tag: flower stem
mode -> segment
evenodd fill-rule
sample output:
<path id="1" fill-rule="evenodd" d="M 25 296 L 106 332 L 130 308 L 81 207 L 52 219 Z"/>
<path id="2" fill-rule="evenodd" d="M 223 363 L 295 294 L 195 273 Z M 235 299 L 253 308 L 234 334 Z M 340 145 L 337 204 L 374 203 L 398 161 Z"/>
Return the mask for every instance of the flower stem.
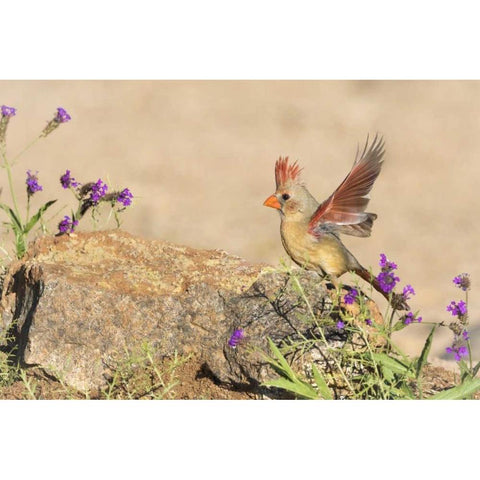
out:
<path id="1" fill-rule="evenodd" d="M 377 363 L 373 354 L 370 343 L 368 340 L 367 336 L 363 328 L 360 328 L 360 332 L 363 340 L 364 342 L 367 347 L 374 369 L 379 388 L 380 388 L 381 394 L 384 400 L 386 400 L 387 399 L 385 391 L 383 387 L 382 377 L 378 368 Z"/>
<path id="2" fill-rule="evenodd" d="M 9 187 L 10 193 L 12 198 L 14 209 L 14 211 L 20 223 L 22 223 L 18 207 L 14 190 L 12 177 L 11 170 L 11 166 L 7 158 L 6 153 L 2 145 L 1 153 L 3 160 L 5 169 L 6 169 Z"/>
<path id="3" fill-rule="evenodd" d="M 388 319 L 387 334 L 388 341 L 387 346 L 387 352 L 391 352 L 391 347 L 390 343 L 392 335 L 393 325 L 393 320 L 396 310 L 392 305 L 392 296 L 390 293 L 386 313 L 385 311 L 385 316 L 388 316 L 389 312 L 389 308 L 391 308 L 392 309 Z"/>
<path id="4" fill-rule="evenodd" d="M 27 194 L 27 205 L 26 216 L 25 227 L 28 224 L 29 220 L 30 202 L 30 194 Z"/>
<path id="5" fill-rule="evenodd" d="M 11 163 L 12 167 L 14 165 L 16 160 L 29 149 L 42 137 L 37 137 L 33 140 L 22 150 L 14 157 Z"/>
<path id="6" fill-rule="evenodd" d="M 468 337 L 467 342 L 467 346 L 469 354 L 469 360 L 470 372 L 474 371 L 473 370 L 473 365 L 470 340 Z M 468 290 L 465 290 L 465 300 L 467 313 L 467 315 L 469 311 L 468 308 Z"/>

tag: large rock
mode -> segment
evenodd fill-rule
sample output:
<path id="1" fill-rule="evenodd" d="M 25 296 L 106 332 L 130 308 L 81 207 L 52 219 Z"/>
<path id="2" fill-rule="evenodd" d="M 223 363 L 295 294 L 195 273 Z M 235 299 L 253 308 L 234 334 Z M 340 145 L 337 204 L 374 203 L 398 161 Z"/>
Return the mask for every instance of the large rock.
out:
<path id="1" fill-rule="evenodd" d="M 320 314 L 332 305 L 329 292 L 316 274 L 298 270 L 298 276 L 303 292 L 300 296 L 297 284 L 288 273 L 273 272 L 264 265 L 254 265 L 220 250 L 197 250 L 160 241 L 145 240 L 118 230 L 41 239 L 32 244 L 24 258 L 12 264 L 7 273 L 1 298 L 3 330 L 15 338 L 19 360 L 26 366 L 36 366 L 78 390 L 100 389 L 111 375 L 112 359 L 125 352 L 136 348 L 146 341 L 154 346 L 160 357 L 193 353 L 203 361 L 206 367 L 220 382 L 255 389 L 263 381 L 274 376 L 258 349 L 267 350 L 267 335 L 278 344 L 288 337 L 300 338 L 313 334 L 311 323 L 304 320 L 313 312 Z M 244 330 L 247 339 L 234 349 L 227 345 L 228 339 L 236 327 Z M 324 330 L 330 341 L 342 341 L 341 337 L 333 326 Z M 372 303 L 371 309 L 378 318 L 376 307 Z"/>

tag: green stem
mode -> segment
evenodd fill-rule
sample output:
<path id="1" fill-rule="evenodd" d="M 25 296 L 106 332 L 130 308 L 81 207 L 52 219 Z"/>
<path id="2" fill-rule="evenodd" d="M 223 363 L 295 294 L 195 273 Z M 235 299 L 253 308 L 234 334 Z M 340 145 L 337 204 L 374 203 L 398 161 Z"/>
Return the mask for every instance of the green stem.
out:
<path id="1" fill-rule="evenodd" d="M 370 355 L 373 365 L 375 371 L 376 377 L 378 380 L 378 384 L 380 388 L 383 399 L 385 400 L 387 399 L 383 386 L 383 382 L 382 382 L 380 373 L 378 369 L 377 364 L 374 358 L 372 349 L 363 328 L 360 328 L 361 335 L 366 345 Z"/>
<path id="2" fill-rule="evenodd" d="M 402 351 L 398 346 L 398 345 L 393 342 L 390 338 L 387 338 L 388 345 L 389 345 L 391 350 L 389 351 L 393 351 L 397 354 L 401 356 L 403 361 L 406 362 L 410 361 L 409 360 L 409 356 Z"/>
<path id="3" fill-rule="evenodd" d="M 12 166 L 13 166 L 16 160 L 29 149 L 42 137 L 36 137 L 35 139 L 31 141 L 28 145 L 15 156 L 12 161 Z"/>
<path id="4" fill-rule="evenodd" d="M 467 342 L 467 346 L 469 354 L 469 358 L 470 372 L 474 371 L 473 370 L 473 364 L 472 357 L 470 340 L 468 338 Z M 467 314 L 467 316 L 469 311 L 468 308 L 468 290 L 466 290 L 465 293 Z"/>
<path id="5" fill-rule="evenodd" d="M 20 221 L 21 223 L 21 218 L 16 200 L 16 196 L 15 196 L 12 177 L 10 164 L 8 161 L 5 150 L 4 149 L 2 145 L 2 150 L 1 152 L 4 164 L 4 166 L 7 172 L 7 175 L 10 193 L 13 203 L 15 213 Z"/>
<path id="6" fill-rule="evenodd" d="M 30 196 L 27 192 L 27 207 L 26 216 L 25 227 L 28 224 L 29 220 L 30 201 Z"/>
<path id="7" fill-rule="evenodd" d="M 388 343 L 387 348 L 389 353 L 391 350 L 391 348 L 390 344 L 392 335 L 393 325 L 393 321 L 394 315 L 396 311 L 392 306 L 392 310 L 388 321 L 387 334 Z M 387 316 L 389 308 L 391 307 L 391 297 L 392 299 L 391 295 L 389 300 L 387 308 L 386 315 Z"/>

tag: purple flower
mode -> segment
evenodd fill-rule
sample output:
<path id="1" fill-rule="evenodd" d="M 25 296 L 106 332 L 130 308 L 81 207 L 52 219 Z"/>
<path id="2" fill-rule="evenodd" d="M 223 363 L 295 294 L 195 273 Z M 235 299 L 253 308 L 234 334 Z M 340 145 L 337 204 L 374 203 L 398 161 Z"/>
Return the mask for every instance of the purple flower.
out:
<path id="1" fill-rule="evenodd" d="M 11 117 L 16 115 L 16 110 L 14 107 L 10 107 L 3 105 L 1 107 L 1 113 L 3 117 Z"/>
<path id="2" fill-rule="evenodd" d="M 455 356 L 455 361 L 459 361 L 464 357 L 468 355 L 468 350 L 466 346 L 458 346 L 452 345 L 452 347 L 447 347 L 446 350 L 447 353 L 453 353 Z"/>
<path id="3" fill-rule="evenodd" d="M 380 285 L 380 286 L 385 293 L 388 293 L 392 291 L 400 280 L 393 272 L 393 270 L 397 269 L 397 265 L 393 262 L 388 261 L 386 255 L 382 253 L 380 255 L 380 259 L 379 266 L 381 267 L 381 271 L 376 278 Z"/>
<path id="4" fill-rule="evenodd" d="M 27 184 L 27 191 L 28 197 L 32 196 L 35 192 L 43 190 L 43 188 L 38 182 L 38 176 L 37 178 L 38 171 L 34 174 L 33 175 L 29 169 L 26 173 L 27 173 L 26 186 Z"/>
<path id="5" fill-rule="evenodd" d="M 51 133 L 63 123 L 68 122 L 71 118 L 64 108 L 58 107 L 57 112 L 54 118 L 48 122 L 47 126 L 43 130 L 40 135 L 40 137 L 45 137 Z"/>
<path id="6" fill-rule="evenodd" d="M 467 273 L 463 273 L 459 275 L 455 277 L 454 276 L 453 282 L 457 287 L 462 289 L 462 290 L 466 291 L 470 289 L 471 282 L 470 281 L 469 274 Z"/>
<path id="7" fill-rule="evenodd" d="M 405 300 L 406 300 L 410 299 L 410 295 L 415 295 L 415 292 L 412 286 L 410 285 L 406 285 L 403 289 L 403 296 Z"/>
<path id="8" fill-rule="evenodd" d="M 365 319 L 365 323 L 369 326 L 373 325 L 372 324 L 372 320 L 370 319 Z"/>
<path id="9" fill-rule="evenodd" d="M 76 188 L 80 183 L 75 181 L 75 178 L 71 177 L 70 172 L 70 170 L 66 170 L 66 173 L 60 177 L 60 182 L 63 188 L 66 189 L 71 187 Z"/>
<path id="10" fill-rule="evenodd" d="M 105 196 L 108 189 L 108 185 L 104 183 L 103 183 L 101 179 L 99 179 L 91 188 L 90 200 L 95 204 L 97 204 L 101 198 Z"/>
<path id="11" fill-rule="evenodd" d="M 0 143 L 3 144 L 5 143 L 6 133 L 9 122 L 11 117 L 15 116 L 16 112 L 16 108 L 6 106 L 5 104 L 0 107 L 1 114 L 0 123 Z"/>
<path id="12" fill-rule="evenodd" d="M 468 354 L 468 350 L 467 347 L 463 345 L 463 346 L 458 347 L 458 354 L 460 357 L 469 355 Z"/>
<path id="13" fill-rule="evenodd" d="M 345 328 L 345 323 L 341 320 L 337 322 L 336 327 L 339 330 L 343 330 L 344 326 Z"/>
<path id="14" fill-rule="evenodd" d="M 395 288 L 396 284 L 396 283 L 400 281 L 399 277 L 395 276 L 394 272 L 388 271 L 383 271 L 378 274 L 377 279 L 380 285 L 380 286 L 385 293 L 389 293 L 390 292 Z"/>
<path id="15" fill-rule="evenodd" d="M 57 110 L 57 114 L 55 118 L 55 121 L 58 123 L 65 123 L 71 120 L 71 116 L 66 112 L 66 110 L 61 107 L 58 107 Z"/>
<path id="16" fill-rule="evenodd" d="M 386 255 L 382 253 L 381 255 L 380 253 L 380 260 L 379 265 L 383 271 L 389 271 L 397 269 L 397 265 L 393 262 L 388 261 Z"/>
<path id="17" fill-rule="evenodd" d="M 116 200 L 125 206 L 129 206 L 132 202 L 133 195 L 132 194 L 127 187 L 122 192 L 121 191 Z"/>
<path id="18" fill-rule="evenodd" d="M 459 317 L 465 315 L 467 312 L 467 307 L 465 302 L 463 301 L 458 302 L 458 304 L 454 301 L 452 301 L 446 308 L 447 311 L 451 312 L 452 316 L 456 316 Z"/>
<path id="19" fill-rule="evenodd" d="M 231 348 L 235 348 L 240 342 L 245 337 L 243 329 L 236 329 L 232 334 L 228 342 L 228 344 Z"/>
<path id="20" fill-rule="evenodd" d="M 463 338 L 465 341 L 469 340 L 470 336 L 469 338 L 469 332 L 466 330 L 465 329 L 462 333 Z"/>
<path id="21" fill-rule="evenodd" d="M 422 321 L 422 317 L 418 317 L 415 315 L 411 311 L 407 313 L 404 318 L 404 324 L 407 325 L 408 325 L 414 322 L 421 323 Z"/>
<path id="22" fill-rule="evenodd" d="M 345 304 L 352 304 L 355 302 L 356 298 L 358 295 L 358 291 L 354 288 L 353 288 L 344 296 L 344 300 Z"/>
<path id="23" fill-rule="evenodd" d="M 71 233 L 75 230 L 74 229 L 78 224 L 78 220 L 74 220 L 73 223 L 69 216 L 64 216 L 64 219 L 60 222 L 58 226 L 60 234 L 61 233 Z"/>

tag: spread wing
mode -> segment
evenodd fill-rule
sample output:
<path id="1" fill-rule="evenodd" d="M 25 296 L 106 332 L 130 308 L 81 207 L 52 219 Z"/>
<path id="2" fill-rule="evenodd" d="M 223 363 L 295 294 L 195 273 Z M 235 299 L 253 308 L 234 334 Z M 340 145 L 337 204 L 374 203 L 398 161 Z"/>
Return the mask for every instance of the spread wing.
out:
<path id="1" fill-rule="evenodd" d="M 380 172 L 384 153 L 384 140 L 376 135 L 370 147 L 368 145 L 368 137 L 361 156 L 357 150 L 356 160 L 350 172 L 340 185 L 328 199 L 321 203 L 310 219 L 309 226 L 309 232 L 315 235 L 319 235 L 326 230 L 358 236 L 369 236 L 373 222 L 376 218 L 376 214 L 366 213 L 365 209 L 369 201 L 367 196 Z"/>

